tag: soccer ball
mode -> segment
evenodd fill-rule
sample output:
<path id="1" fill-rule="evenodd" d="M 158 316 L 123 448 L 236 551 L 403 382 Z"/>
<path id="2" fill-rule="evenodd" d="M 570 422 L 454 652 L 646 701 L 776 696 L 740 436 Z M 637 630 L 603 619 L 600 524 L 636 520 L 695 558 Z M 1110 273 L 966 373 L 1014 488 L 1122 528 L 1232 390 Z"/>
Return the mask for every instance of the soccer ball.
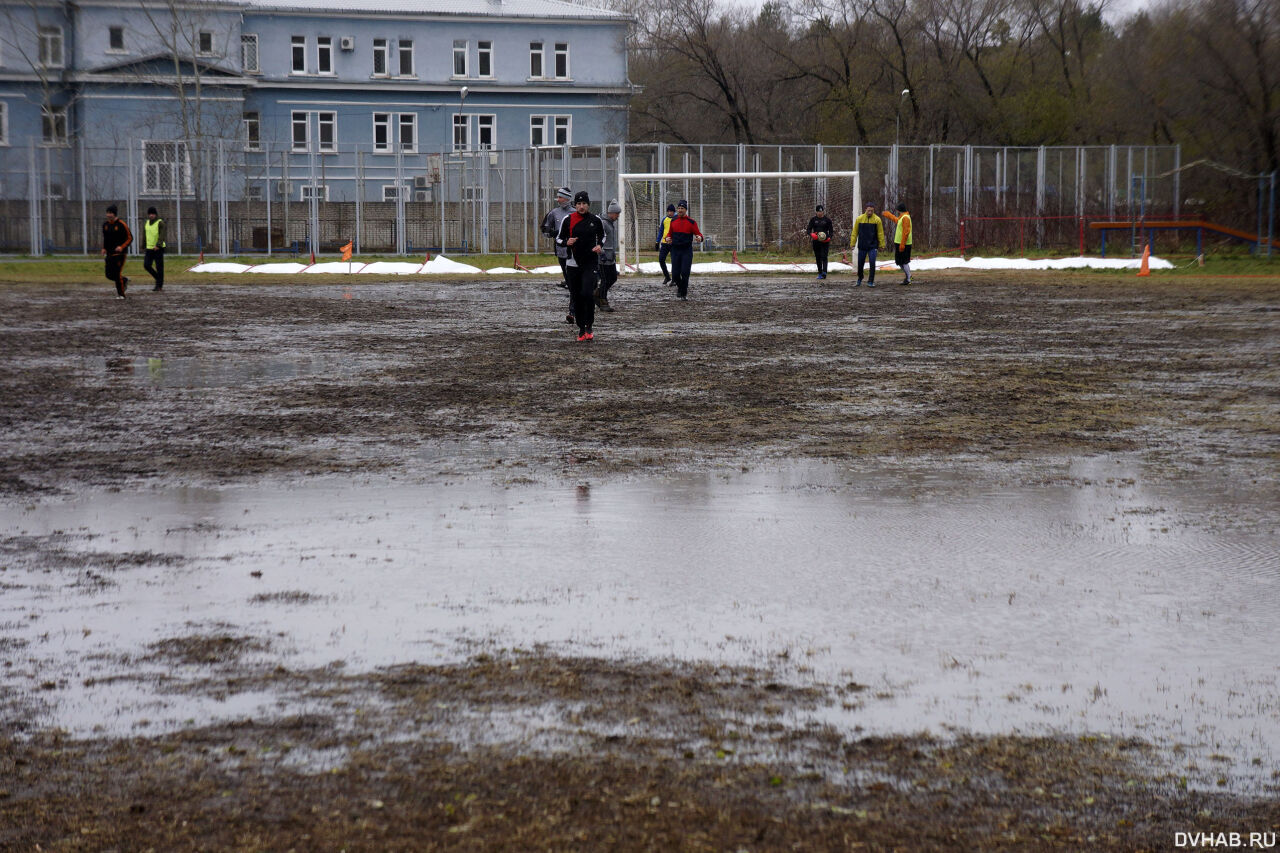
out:
<path id="1" fill-rule="evenodd" d="M 821 242 L 825 242 L 828 238 L 827 232 L 823 232 L 819 231 L 821 232 L 817 232 L 817 239 Z"/>

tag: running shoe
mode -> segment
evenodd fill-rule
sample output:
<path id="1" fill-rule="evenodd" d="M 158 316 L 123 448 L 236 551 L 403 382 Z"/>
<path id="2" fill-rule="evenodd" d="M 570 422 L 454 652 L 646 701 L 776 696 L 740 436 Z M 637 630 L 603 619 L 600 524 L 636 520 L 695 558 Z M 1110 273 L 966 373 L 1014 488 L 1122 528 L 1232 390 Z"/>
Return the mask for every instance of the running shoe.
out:
<path id="1" fill-rule="evenodd" d="M 592 341 L 594 338 L 593 332 L 589 331 L 585 333 L 585 339 L 588 341 Z"/>
<path id="2" fill-rule="evenodd" d="M 590 339 L 589 335 L 585 332 L 581 332 L 577 338 L 577 342 L 584 342 Z"/>

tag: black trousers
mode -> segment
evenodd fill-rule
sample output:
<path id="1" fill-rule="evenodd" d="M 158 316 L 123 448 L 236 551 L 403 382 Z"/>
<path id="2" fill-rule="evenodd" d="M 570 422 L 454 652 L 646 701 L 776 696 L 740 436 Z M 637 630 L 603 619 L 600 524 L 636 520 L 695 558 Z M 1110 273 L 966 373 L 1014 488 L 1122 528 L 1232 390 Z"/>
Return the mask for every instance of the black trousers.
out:
<path id="1" fill-rule="evenodd" d="M 164 282 L 164 248 L 157 248 L 155 249 L 146 249 L 144 257 L 143 269 L 153 277 L 157 289 L 162 289 Z"/>
<path id="2" fill-rule="evenodd" d="M 827 275 L 828 258 L 830 243 L 826 241 L 812 241 L 812 247 L 817 265 L 817 274 L 822 275 Z"/>
<path id="3" fill-rule="evenodd" d="M 878 249 L 874 248 L 866 249 L 860 248 L 857 251 L 857 280 L 861 281 L 863 277 L 864 264 L 869 260 L 869 278 L 870 282 L 874 283 L 875 279 Z"/>
<path id="4" fill-rule="evenodd" d="M 127 256 L 123 253 L 109 254 L 105 257 L 105 266 L 104 271 L 105 277 L 116 285 L 116 290 L 119 295 L 124 295 L 124 288 L 122 272 Z"/>
<path id="5" fill-rule="evenodd" d="M 590 330 L 593 324 L 595 309 L 595 290 L 598 280 L 598 271 L 597 262 L 594 256 L 583 266 L 566 266 L 566 272 L 575 320 L 581 333 Z"/>
<path id="6" fill-rule="evenodd" d="M 687 296 L 690 275 L 693 257 L 693 245 L 684 246 L 671 246 L 672 272 L 672 278 L 677 287 L 677 295 L 681 297 Z"/>
<path id="7" fill-rule="evenodd" d="M 671 244 L 659 243 L 658 262 L 663 273 L 664 279 L 671 280 L 672 276 L 668 269 L 666 261 L 672 250 Z"/>
<path id="8" fill-rule="evenodd" d="M 599 294 L 602 299 L 607 299 L 608 291 L 618 281 L 618 271 L 615 263 L 610 263 L 606 264 L 601 264 L 599 268 Z"/>

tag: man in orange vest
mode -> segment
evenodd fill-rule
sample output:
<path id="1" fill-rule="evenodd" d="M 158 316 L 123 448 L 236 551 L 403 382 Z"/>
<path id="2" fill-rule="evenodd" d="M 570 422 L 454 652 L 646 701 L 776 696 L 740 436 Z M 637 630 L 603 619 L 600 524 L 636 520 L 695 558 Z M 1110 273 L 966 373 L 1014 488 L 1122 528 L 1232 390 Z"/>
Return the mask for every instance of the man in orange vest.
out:
<path id="1" fill-rule="evenodd" d="M 899 203 L 897 206 L 898 216 L 887 210 L 883 212 L 885 216 L 897 224 L 894 237 L 895 249 L 895 263 L 903 270 L 904 278 L 900 285 L 909 285 L 911 281 L 910 265 L 913 239 L 913 233 L 911 217 L 904 203 Z"/>

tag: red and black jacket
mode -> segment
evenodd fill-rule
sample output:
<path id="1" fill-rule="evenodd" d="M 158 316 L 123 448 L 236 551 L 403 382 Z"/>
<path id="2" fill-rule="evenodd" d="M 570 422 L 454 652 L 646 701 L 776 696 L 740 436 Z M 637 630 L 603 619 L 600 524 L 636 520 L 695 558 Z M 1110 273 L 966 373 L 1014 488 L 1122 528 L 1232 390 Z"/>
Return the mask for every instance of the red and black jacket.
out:
<path id="1" fill-rule="evenodd" d="M 132 243 L 133 239 L 132 233 L 123 219 L 118 218 L 113 222 L 103 222 L 103 248 L 107 254 L 117 254 L 125 252 Z"/>

